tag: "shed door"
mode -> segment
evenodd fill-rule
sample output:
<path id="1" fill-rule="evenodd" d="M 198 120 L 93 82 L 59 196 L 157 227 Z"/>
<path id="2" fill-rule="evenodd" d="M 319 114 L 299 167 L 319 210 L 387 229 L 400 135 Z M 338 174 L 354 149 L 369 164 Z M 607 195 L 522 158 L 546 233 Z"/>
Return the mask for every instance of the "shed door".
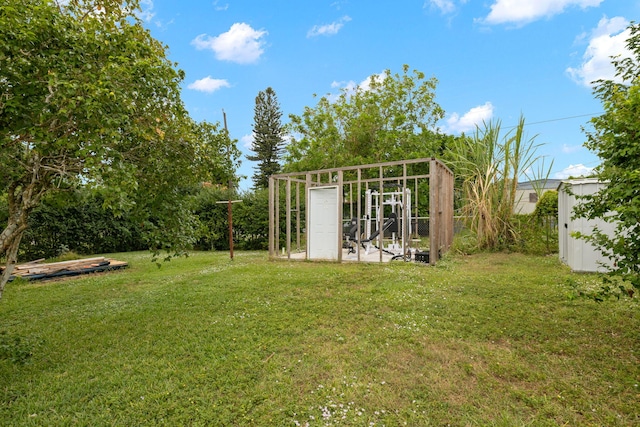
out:
<path id="1" fill-rule="evenodd" d="M 566 184 L 562 184 L 558 196 L 558 221 L 559 243 L 559 257 L 564 263 L 568 264 L 569 240 L 570 231 L 569 231 L 571 212 L 573 208 L 569 194 L 567 192 Z"/>
<path id="2" fill-rule="evenodd" d="M 308 195 L 309 216 L 308 231 L 308 259 L 338 260 L 338 250 L 340 243 L 338 211 L 338 186 L 331 186 L 329 187 L 319 187 L 309 188 Z"/>

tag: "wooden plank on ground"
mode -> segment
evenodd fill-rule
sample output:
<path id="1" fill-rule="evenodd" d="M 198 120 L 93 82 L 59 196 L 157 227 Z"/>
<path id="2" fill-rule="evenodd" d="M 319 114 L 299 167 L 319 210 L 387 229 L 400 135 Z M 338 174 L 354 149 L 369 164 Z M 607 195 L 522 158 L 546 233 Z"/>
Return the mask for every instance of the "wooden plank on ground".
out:
<path id="1" fill-rule="evenodd" d="M 20 277 L 28 279 L 40 279 L 65 275 L 71 275 L 82 274 L 99 271 L 124 268 L 128 266 L 126 262 L 109 259 L 102 257 L 89 258 L 51 263 L 40 263 L 41 260 L 32 261 L 27 263 L 14 266 L 13 277 Z"/>

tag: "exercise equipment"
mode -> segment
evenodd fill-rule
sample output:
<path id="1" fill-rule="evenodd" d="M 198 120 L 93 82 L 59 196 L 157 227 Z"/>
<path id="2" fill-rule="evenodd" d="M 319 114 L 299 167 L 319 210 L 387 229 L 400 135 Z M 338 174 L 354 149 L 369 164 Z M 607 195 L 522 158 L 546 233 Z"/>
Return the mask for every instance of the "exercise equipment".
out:
<path id="1" fill-rule="evenodd" d="M 357 236 L 358 226 L 358 218 L 351 218 L 349 230 L 344 235 L 345 245 L 349 253 L 355 253 L 361 246 L 367 255 L 374 250 L 379 250 L 390 255 L 395 259 L 411 260 L 411 254 L 409 246 L 412 220 L 411 215 L 411 189 L 402 187 L 398 184 L 391 184 L 388 190 L 383 187 L 382 192 L 372 189 L 367 189 L 365 193 L 365 214 L 362 219 L 361 236 Z M 389 243 L 384 246 L 385 233 L 390 233 Z M 377 239 L 378 245 L 374 244 Z"/>
<path id="2" fill-rule="evenodd" d="M 356 235 L 357 233 L 357 218 L 351 218 L 351 227 L 345 237 L 346 242 L 347 240 L 348 253 L 355 253 L 355 246 L 349 245 L 350 241 L 356 244 L 360 243 L 368 254 L 371 246 L 379 248 L 371 243 L 377 238 L 380 233 L 380 229 L 375 230 L 368 238 L 362 239 L 358 239 Z M 393 227 L 395 232 L 397 232 L 397 217 L 395 213 L 391 213 L 389 217 L 385 221 L 382 227 L 382 231 L 383 233 Z M 395 256 L 395 254 L 383 249 L 386 252 Z"/>

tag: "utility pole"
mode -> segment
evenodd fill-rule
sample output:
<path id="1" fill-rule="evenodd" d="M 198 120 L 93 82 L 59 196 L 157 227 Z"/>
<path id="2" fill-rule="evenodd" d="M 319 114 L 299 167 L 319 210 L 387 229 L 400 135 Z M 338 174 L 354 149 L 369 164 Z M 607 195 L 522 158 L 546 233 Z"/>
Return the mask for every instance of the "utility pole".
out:
<path id="1" fill-rule="evenodd" d="M 234 257 L 233 238 L 233 230 L 232 207 L 232 203 L 241 203 L 243 200 L 231 200 L 230 196 L 228 201 L 219 201 L 215 203 L 222 204 L 226 203 L 228 206 L 228 213 L 229 235 L 230 258 L 232 261 Z"/>
<path id="2" fill-rule="evenodd" d="M 231 200 L 231 196 L 233 195 L 233 184 L 231 176 L 228 182 L 228 192 L 229 192 L 227 201 L 220 201 L 215 203 L 227 203 L 228 207 L 228 226 L 229 238 L 230 258 L 232 261 L 234 257 L 233 236 L 233 227 L 232 208 L 232 204 L 242 202 L 242 200 Z M 227 150 L 227 154 L 230 163 L 231 161 L 231 150 L 230 146 L 231 142 L 227 126 L 226 112 L 223 109 L 223 116 L 225 133 L 227 140 L 228 145 Z"/>

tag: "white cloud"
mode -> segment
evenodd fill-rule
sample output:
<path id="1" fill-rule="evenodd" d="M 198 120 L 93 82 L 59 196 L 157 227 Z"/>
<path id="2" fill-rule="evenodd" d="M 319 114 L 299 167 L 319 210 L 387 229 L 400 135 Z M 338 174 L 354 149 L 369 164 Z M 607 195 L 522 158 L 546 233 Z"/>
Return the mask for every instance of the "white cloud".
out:
<path id="1" fill-rule="evenodd" d="M 386 77 L 386 71 L 381 73 L 369 76 L 359 83 L 359 84 L 352 80 L 348 81 L 340 81 L 342 82 L 335 81 L 331 83 L 331 87 L 335 89 L 340 88 L 344 92 L 351 94 L 355 93 L 356 90 L 360 90 L 367 91 L 371 90 L 371 84 L 374 79 L 377 83 L 381 83 Z M 337 94 L 335 97 L 331 97 L 333 98 L 337 97 Z"/>
<path id="2" fill-rule="evenodd" d="M 367 91 L 371 90 L 371 85 L 374 81 L 378 83 L 382 83 L 386 78 L 386 74 L 387 73 L 383 72 L 381 73 L 372 75 L 368 77 L 359 84 L 358 87 L 362 90 Z"/>
<path id="3" fill-rule="evenodd" d="M 341 30 L 345 23 L 351 21 L 350 17 L 345 15 L 337 21 L 330 24 L 320 25 L 321 26 L 316 25 L 309 30 L 306 37 L 329 36 L 337 34 Z"/>
<path id="4" fill-rule="evenodd" d="M 577 68 L 569 67 L 566 71 L 573 80 L 580 84 L 590 87 L 594 81 L 600 79 L 615 80 L 615 69 L 611 62 L 611 57 L 618 55 L 625 57 L 630 56 L 630 52 L 626 49 L 626 41 L 630 36 L 630 32 L 628 28 L 629 22 L 625 19 L 621 17 L 616 17 L 609 19 L 605 17 L 600 20 L 596 29 L 593 30 L 589 38 L 589 44 L 582 58 L 582 62 Z"/>
<path id="5" fill-rule="evenodd" d="M 209 49 L 215 52 L 216 59 L 234 62 L 243 64 L 256 62 L 264 52 L 263 47 L 265 43 L 263 37 L 269 33 L 262 30 L 256 30 L 246 23 L 234 23 L 227 32 L 214 37 L 203 34 L 196 37 L 191 43 L 199 50 Z"/>
<path id="6" fill-rule="evenodd" d="M 586 166 L 582 164 L 578 164 L 574 165 L 570 165 L 561 171 L 555 173 L 554 178 L 557 179 L 566 179 L 570 177 L 584 177 L 589 176 L 594 172 L 594 168 Z"/>
<path id="7" fill-rule="evenodd" d="M 140 3 L 141 10 L 137 13 L 140 19 L 146 22 L 150 22 L 153 18 L 155 16 L 153 0 L 141 0 Z"/>
<path id="8" fill-rule="evenodd" d="M 211 75 L 187 85 L 188 89 L 191 89 L 199 91 L 208 93 L 212 93 L 222 88 L 227 87 L 231 87 L 227 80 L 223 79 L 215 79 L 211 78 Z"/>
<path id="9" fill-rule="evenodd" d="M 462 116 L 457 113 L 453 113 L 447 120 L 447 129 L 452 132 L 457 133 L 467 132 L 475 130 L 477 126 L 481 126 L 483 122 L 488 122 L 493 116 L 494 107 L 491 102 L 486 102 L 485 104 L 472 108 Z"/>
<path id="10" fill-rule="evenodd" d="M 570 146 L 566 144 L 563 144 L 562 148 L 562 152 L 566 154 L 571 154 L 576 152 L 580 150 L 582 147 L 578 145 L 579 146 Z"/>
<path id="11" fill-rule="evenodd" d="M 247 134 L 241 137 L 240 140 L 242 147 L 250 151 L 251 150 L 254 139 L 254 135 L 253 133 L 251 134 Z"/>
<path id="12" fill-rule="evenodd" d="M 579 7 L 583 9 L 590 7 L 598 7 L 603 0 L 496 0 L 491 6 L 491 11 L 487 17 L 482 20 L 483 23 L 490 24 L 500 24 L 511 23 L 523 25 L 536 20 L 562 13 L 567 7 Z"/>
<path id="13" fill-rule="evenodd" d="M 438 9 L 444 14 L 450 13 L 454 12 L 456 8 L 455 4 L 453 0 L 427 0 L 424 5 L 425 9 L 428 6 Z"/>
<path id="14" fill-rule="evenodd" d="M 158 28 L 164 30 L 175 21 L 172 19 L 166 22 L 156 18 L 153 0 L 140 0 L 140 10 L 136 10 L 134 13 L 138 16 L 138 18 L 148 23 L 152 23 Z"/>
<path id="15" fill-rule="evenodd" d="M 223 5 L 219 4 L 219 0 L 215 0 L 213 3 L 214 9 L 217 11 L 224 11 L 228 10 L 229 6 L 228 2 Z"/>

